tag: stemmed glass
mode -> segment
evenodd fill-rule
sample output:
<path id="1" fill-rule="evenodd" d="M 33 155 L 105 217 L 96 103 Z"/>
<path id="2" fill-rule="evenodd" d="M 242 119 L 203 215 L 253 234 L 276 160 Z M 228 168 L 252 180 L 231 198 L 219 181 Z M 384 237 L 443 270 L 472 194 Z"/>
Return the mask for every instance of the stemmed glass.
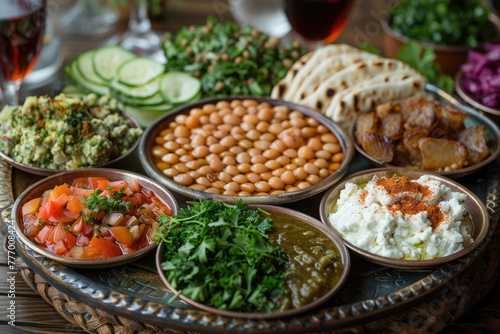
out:
<path id="1" fill-rule="evenodd" d="M 150 57 L 160 62 L 165 63 L 166 59 L 161 49 L 162 39 L 159 34 L 152 30 L 151 22 L 148 16 L 148 9 L 147 0 L 130 0 L 130 16 L 127 31 L 121 35 L 112 38 L 105 44 L 112 45 L 119 45 L 135 53 L 136 55 L 141 56 Z"/>
<path id="2" fill-rule="evenodd" d="M 66 13 L 58 18 L 58 27 L 66 32 L 78 34 L 99 34 L 108 32 L 113 29 L 118 21 L 118 16 L 107 4 L 93 0 L 78 0 L 74 6 Z"/>
<path id="3" fill-rule="evenodd" d="M 35 64 L 42 46 L 45 24 L 45 0 L 2 0 L 0 3 L 0 86 L 2 91 L 3 101 L 4 105 L 10 105 L 14 106 L 19 104 L 19 89 L 22 82 L 26 75 L 31 71 Z"/>
<path id="4" fill-rule="evenodd" d="M 287 16 L 294 31 L 295 31 L 305 39 L 309 41 L 320 42 L 320 44 L 333 42 L 340 34 L 347 23 L 349 16 L 354 4 L 355 0 L 283 0 L 284 11 Z"/>

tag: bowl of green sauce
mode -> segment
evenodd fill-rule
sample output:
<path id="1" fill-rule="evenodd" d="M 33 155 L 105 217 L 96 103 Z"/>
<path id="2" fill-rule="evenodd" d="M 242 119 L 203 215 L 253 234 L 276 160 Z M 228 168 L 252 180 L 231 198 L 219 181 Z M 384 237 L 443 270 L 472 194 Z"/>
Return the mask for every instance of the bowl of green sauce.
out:
<path id="1" fill-rule="evenodd" d="M 340 238 L 321 222 L 307 215 L 287 208 L 265 205 L 247 206 L 241 202 L 231 205 L 213 201 L 187 203 L 190 207 L 181 210 L 179 216 L 174 216 L 159 229 L 164 238 L 157 251 L 156 262 L 158 272 L 164 284 L 183 301 L 210 313 L 229 317 L 251 319 L 265 319 L 287 317 L 308 311 L 325 302 L 338 292 L 347 279 L 351 262 L 348 250 Z M 260 258 L 264 260 L 264 265 L 258 263 Z"/>

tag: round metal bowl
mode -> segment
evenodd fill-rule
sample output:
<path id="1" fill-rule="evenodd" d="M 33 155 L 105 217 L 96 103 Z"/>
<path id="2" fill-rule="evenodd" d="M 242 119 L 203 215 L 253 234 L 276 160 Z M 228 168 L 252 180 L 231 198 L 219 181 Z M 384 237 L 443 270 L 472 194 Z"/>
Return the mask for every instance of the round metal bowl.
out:
<path id="1" fill-rule="evenodd" d="M 354 150 L 351 139 L 338 125 L 328 118 L 318 112 L 296 104 L 284 101 L 261 97 L 245 96 L 230 96 L 228 97 L 204 99 L 194 103 L 180 107 L 159 119 L 150 127 L 144 133 L 139 146 L 139 157 L 142 165 L 147 174 L 171 190 L 191 198 L 200 198 L 206 200 L 215 200 L 234 204 L 240 199 L 247 204 L 257 204 L 261 203 L 272 204 L 282 204 L 300 200 L 314 195 L 325 190 L 337 182 L 345 175 L 349 168 L 354 156 Z M 326 127 L 337 137 L 342 148 L 344 156 L 339 169 L 325 179 L 318 183 L 302 190 L 277 195 L 255 196 L 234 196 L 208 193 L 203 191 L 195 190 L 179 184 L 164 175 L 161 171 L 156 168 L 152 154 L 152 148 L 155 143 L 155 137 L 173 121 L 177 115 L 188 113 L 191 109 L 201 107 L 206 104 L 214 104 L 220 101 L 231 101 L 236 99 L 240 100 L 249 99 L 253 99 L 260 103 L 267 102 L 273 106 L 280 105 L 288 106 L 292 110 L 296 110 L 309 117 L 313 118 Z"/>
<path id="2" fill-rule="evenodd" d="M 58 173 L 65 172 L 65 170 L 51 169 L 31 166 L 17 162 L 16 160 L 0 151 L 0 156 L 7 162 L 13 166 L 28 173 L 45 176 L 52 175 Z M 108 166 L 116 163 L 126 158 L 136 149 L 139 144 L 140 136 L 139 136 L 134 144 L 126 153 L 111 160 L 105 163 L 94 166 L 88 168 L 98 168 Z M 141 127 L 140 123 L 133 117 L 123 112 L 119 112 L 121 116 L 122 116 L 129 121 L 131 127 L 140 129 Z"/>
<path id="3" fill-rule="evenodd" d="M 476 100 L 466 92 L 463 86 L 462 81 L 463 75 L 462 71 L 458 71 L 455 77 L 455 89 L 458 95 L 466 102 L 472 106 L 491 115 L 496 117 L 500 117 L 500 109 L 497 109 L 486 106 Z"/>
<path id="4" fill-rule="evenodd" d="M 388 258 L 368 252 L 343 239 L 344 242 L 348 248 L 362 257 L 374 263 L 388 267 L 400 269 L 418 269 L 429 268 L 439 266 L 468 254 L 483 242 L 487 235 L 489 223 L 489 215 L 486 208 L 479 198 L 470 190 L 456 182 L 434 173 L 402 168 L 378 168 L 359 172 L 352 175 L 333 188 L 324 195 L 320 204 L 320 216 L 323 223 L 331 227 L 334 232 L 339 234 L 331 225 L 329 221 L 329 214 L 331 213 L 332 207 L 339 197 L 347 182 L 358 184 L 368 182 L 374 176 L 383 177 L 381 176 L 391 177 L 395 175 L 400 176 L 406 176 L 411 179 L 417 179 L 424 175 L 428 175 L 432 179 L 440 182 L 455 192 L 465 193 L 468 197 L 463 204 L 466 208 L 471 218 L 471 234 L 474 240 L 472 243 L 460 251 L 451 255 L 440 258 L 428 260 L 404 260 Z"/>
<path id="5" fill-rule="evenodd" d="M 250 205 L 247 209 L 255 209 L 259 208 L 271 213 L 281 214 L 298 219 L 314 227 L 326 235 L 329 239 L 333 241 L 339 252 L 343 266 L 343 270 L 338 282 L 329 292 L 318 299 L 310 303 L 299 308 L 287 310 L 283 312 L 265 313 L 253 313 L 222 310 L 199 303 L 188 298 L 180 294 L 179 298 L 187 303 L 200 309 L 211 313 L 234 318 L 253 319 L 265 319 L 282 318 L 303 313 L 316 307 L 325 302 L 338 292 L 346 281 L 350 270 L 351 262 L 349 253 L 341 238 L 329 228 L 316 219 L 300 212 L 290 209 L 276 206 L 264 205 Z M 177 295 L 177 292 L 169 283 L 160 265 L 164 262 L 164 245 L 163 241 L 157 249 L 156 258 L 156 267 L 161 279 L 170 291 Z"/>
<path id="6" fill-rule="evenodd" d="M 485 134 L 490 151 L 490 155 L 482 162 L 463 168 L 457 170 L 438 172 L 434 172 L 434 173 L 455 179 L 472 174 L 485 167 L 497 159 L 500 154 L 500 130 L 497 124 L 485 115 L 471 108 L 468 108 L 462 105 L 454 104 L 454 106 L 469 113 L 469 116 L 465 119 L 464 123 L 466 127 L 470 127 L 478 125 L 484 125 L 486 130 Z M 401 166 L 396 166 L 389 163 L 382 162 L 375 159 L 365 152 L 355 139 L 355 133 L 356 125 L 354 125 L 351 134 L 355 149 L 366 159 L 375 166 L 384 167 L 404 168 Z M 440 94 L 446 94 L 445 97 L 449 96 L 451 98 L 448 94 L 441 91 Z"/>
<path id="7" fill-rule="evenodd" d="M 172 210 L 173 214 L 177 214 L 179 208 L 174 196 L 167 190 L 156 182 L 142 175 L 132 172 L 115 169 L 102 168 L 102 169 L 93 168 L 66 172 L 53 175 L 45 178 L 34 184 L 25 190 L 18 198 L 15 202 L 12 211 L 12 218 L 14 222 L 15 230 L 18 237 L 27 247 L 44 256 L 67 266 L 71 267 L 95 269 L 112 267 L 122 265 L 133 261 L 145 255 L 157 247 L 157 243 L 153 243 L 134 252 L 111 258 L 91 260 L 85 259 L 77 259 L 56 255 L 42 248 L 32 241 L 24 234 L 23 227 L 23 220 L 21 214 L 21 208 L 25 203 L 34 198 L 41 197 L 44 192 L 64 183 L 70 184 L 75 178 L 86 177 L 103 177 L 113 181 L 123 180 L 129 182 L 136 179 L 142 186 L 149 189 Z"/>

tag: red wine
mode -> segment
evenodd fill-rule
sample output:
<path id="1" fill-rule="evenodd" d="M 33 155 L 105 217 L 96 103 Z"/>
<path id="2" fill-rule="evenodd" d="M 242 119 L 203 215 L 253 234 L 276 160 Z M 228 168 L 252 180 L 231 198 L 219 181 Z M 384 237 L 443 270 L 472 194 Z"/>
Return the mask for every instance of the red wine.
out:
<path id="1" fill-rule="evenodd" d="M 45 20 L 44 0 L 0 0 L 0 83 L 19 80 L 24 78 L 31 70 L 35 64 L 42 45 Z"/>
<path id="2" fill-rule="evenodd" d="M 317 41 L 324 41 L 327 43 L 333 42 L 342 31 L 347 22 L 349 15 L 355 0 L 283 0 L 284 10 L 290 22 L 293 29 L 303 37 L 308 40 Z"/>

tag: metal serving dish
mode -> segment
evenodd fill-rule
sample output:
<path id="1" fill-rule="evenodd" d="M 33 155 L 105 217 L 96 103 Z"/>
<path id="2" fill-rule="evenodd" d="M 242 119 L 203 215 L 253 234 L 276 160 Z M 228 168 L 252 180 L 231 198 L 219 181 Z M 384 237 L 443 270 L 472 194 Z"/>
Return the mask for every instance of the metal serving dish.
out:
<path id="1" fill-rule="evenodd" d="M 65 172 L 65 170 L 51 169 L 31 166 L 24 164 L 18 162 L 9 156 L 0 151 L 0 156 L 6 161 L 14 167 L 29 173 L 39 175 L 46 176 L 58 173 Z M 116 163 L 124 159 L 132 153 L 136 149 L 139 144 L 140 136 L 139 136 L 133 146 L 124 154 L 116 158 L 105 163 L 101 164 L 91 167 L 92 168 L 99 168 L 111 165 Z M 140 123 L 133 117 L 123 112 L 119 112 L 121 116 L 122 116 L 129 121 L 131 127 L 138 128 L 140 129 L 141 127 Z"/>
<path id="2" fill-rule="evenodd" d="M 432 179 L 440 182 L 455 192 L 465 193 L 468 197 L 463 204 L 466 208 L 471 218 L 471 235 L 474 241 L 459 252 L 440 258 L 428 260 L 402 260 L 389 258 L 374 254 L 364 250 L 343 239 L 344 242 L 349 249 L 368 260 L 380 265 L 400 269 L 418 269 L 429 268 L 439 266 L 466 255 L 482 243 L 487 236 L 489 224 L 489 215 L 486 208 L 480 199 L 471 191 L 467 188 L 454 181 L 434 173 L 402 168 L 379 168 L 359 172 L 352 175 L 347 178 L 326 193 L 323 197 L 320 204 L 320 216 L 323 223 L 329 226 L 337 234 L 339 233 L 330 225 L 328 216 L 331 213 L 332 207 L 339 197 L 340 193 L 348 182 L 358 184 L 368 182 L 374 176 L 383 177 L 381 176 L 391 177 L 395 175 L 400 176 L 406 176 L 412 180 L 420 178 L 423 175 L 428 175 Z"/>
<path id="3" fill-rule="evenodd" d="M 147 174 L 171 190 L 191 198 L 199 198 L 207 200 L 216 200 L 228 203 L 236 203 L 239 199 L 248 204 L 256 204 L 260 203 L 273 204 L 280 204 L 297 201 L 314 195 L 325 190 L 337 182 L 345 175 L 349 168 L 353 159 L 355 151 L 350 137 L 338 125 L 328 118 L 318 112 L 305 107 L 290 102 L 261 97 L 245 96 L 228 96 L 230 97 L 212 98 L 204 99 L 191 104 L 180 107 L 159 119 L 151 126 L 144 133 L 139 146 L 139 158 L 142 165 Z M 255 196 L 234 196 L 210 193 L 189 188 L 181 185 L 166 176 L 156 168 L 152 154 L 152 148 L 155 143 L 155 137 L 173 121 L 178 114 L 187 114 L 191 109 L 201 107 L 206 104 L 214 104 L 220 101 L 231 101 L 236 99 L 242 100 L 247 99 L 253 99 L 260 103 L 267 102 L 274 106 L 279 105 L 283 105 L 287 106 L 292 110 L 296 110 L 309 117 L 313 118 L 326 127 L 337 137 L 342 148 L 344 156 L 339 169 L 321 182 L 301 190 L 277 195 Z"/>
<path id="4" fill-rule="evenodd" d="M 303 313 L 316 307 L 325 302 L 338 292 L 346 281 L 350 270 L 351 260 L 348 251 L 341 238 L 329 228 L 316 219 L 303 213 L 290 209 L 276 206 L 264 205 L 250 205 L 247 209 L 255 209 L 259 208 L 271 213 L 275 213 L 284 215 L 298 219 L 314 227 L 324 233 L 334 243 L 338 250 L 344 267 L 338 282 L 329 292 L 318 299 L 308 304 L 296 309 L 291 309 L 283 312 L 265 313 L 251 313 L 223 310 L 208 306 L 192 300 L 180 294 L 179 298 L 189 304 L 203 310 L 211 313 L 233 318 L 256 319 L 267 319 L 282 318 Z M 161 266 L 164 256 L 164 244 L 163 241 L 157 249 L 156 258 L 156 267 L 162 281 L 170 291 L 177 295 L 177 292 L 169 283 Z"/>
<path id="5" fill-rule="evenodd" d="M 75 178 L 84 177 L 103 177 L 113 181 L 123 180 L 129 182 L 136 179 L 142 186 L 149 189 L 171 209 L 173 214 L 177 214 L 179 208 L 174 196 L 167 190 L 156 182 L 142 175 L 132 172 L 115 169 L 104 169 L 91 168 L 61 173 L 47 177 L 34 184 L 25 190 L 17 199 L 14 204 L 12 211 L 12 217 L 17 235 L 21 242 L 31 249 L 44 256 L 67 266 L 71 267 L 95 269 L 119 266 L 133 261 L 145 255 L 156 248 L 157 244 L 153 243 L 134 252 L 111 258 L 91 260 L 83 259 L 77 259 L 56 255 L 40 247 L 32 241 L 24 234 L 23 227 L 23 220 L 20 213 L 23 205 L 30 200 L 41 196 L 47 190 L 64 183 L 70 184 Z"/>
<path id="6" fill-rule="evenodd" d="M 497 124 L 484 114 L 472 108 L 462 104 L 455 98 L 451 95 L 433 85 L 428 84 L 426 88 L 428 92 L 432 93 L 443 103 L 447 103 L 470 114 L 464 121 L 465 126 L 468 127 L 479 125 L 484 125 L 486 129 L 486 135 L 487 143 L 489 144 L 490 154 L 485 160 L 480 163 L 456 170 L 444 172 L 434 172 L 434 173 L 455 179 L 472 174 L 485 167 L 497 159 L 500 154 L 500 130 Z M 379 161 L 367 154 L 357 142 L 355 139 L 353 139 L 353 143 L 357 151 L 373 165 L 382 167 L 386 167 L 403 168 L 401 167 Z M 351 133 L 352 138 L 354 138 L 355 126 L 354 126 Z"/>

